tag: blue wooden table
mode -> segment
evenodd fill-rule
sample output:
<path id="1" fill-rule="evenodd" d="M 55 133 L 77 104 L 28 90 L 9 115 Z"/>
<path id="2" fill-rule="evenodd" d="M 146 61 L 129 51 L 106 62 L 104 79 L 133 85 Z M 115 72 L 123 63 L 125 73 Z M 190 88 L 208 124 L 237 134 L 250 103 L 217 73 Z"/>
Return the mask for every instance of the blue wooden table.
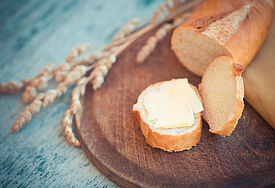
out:
<path id="1" fill-rule="evenodd" d="M 33 77 L 45 66 L 50 63 L 55 64 L 61 63 L 71 48 L 81 43 L 85 42 L 93 46 L 101 46 L 111 41 L 113 35 L 120 27 L 132 17 L 145 18 L 151 16 L 153 12 L 163 1 L 143 0 L 134 0 L 130 1 L 124 0 L 107 0 L 101 1 L 89 0 L 66 0 L 61 1 L 53 0 L 28 0 L 24 1 L 14 0 L 2 0 L 0 4 L 0 82 L 7 82 L 13 79 L 27 79 Z M 68 93 L 33 117 L 32 121 L 15 135 L 10 133 L 12 125 L 25 106 L 20 103 L 21 94 L 15 95 L 0 95 L 0 187 L 116 187 L 97 170 L 90 163 L 81 149 L 69 146 L 65 140 L 61 127 L 61 123 L 65 110 L 70 106 L 71 95 Z M 50 87 L 55 87 L 55 83 L 51 83 Z"/>

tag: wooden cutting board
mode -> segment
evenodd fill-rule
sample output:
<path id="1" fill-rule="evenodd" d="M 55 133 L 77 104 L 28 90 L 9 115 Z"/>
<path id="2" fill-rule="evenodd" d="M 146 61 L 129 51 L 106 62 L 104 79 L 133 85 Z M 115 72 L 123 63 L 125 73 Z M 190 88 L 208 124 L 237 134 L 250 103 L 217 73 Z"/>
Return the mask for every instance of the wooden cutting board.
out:
<path id="1" fill-rule="evenodd" d="M 88 85 L 86 94 L 83 99 L 84 109 L 82 116 L 78 115 L 76 129 L 83 149 L 93 164 L 107 177 L 122 187 L 239 187 L 261 187 L 275 184 L 275 136 L 274 131 L 246 101 L 242 117 L 232 135 L 224 138 L 208 132 L 209 126 L 203 121 L 203 129 L 201 139 L 198 145 L 191 150 L 175 153 L 170 153 L 155 149 L 147 145 L 138 125 L 134 123 L 131 114 L 131 109 L 141 91 L 151 84 L 161 81 L 184 77 L 188 78 L 190 83 L 197 86 L 201 79 L 193 75 L 180 64 L 170 49 L 171 32 L 158 46 L 149 59 L 142 65 L 136 65 L 135 60 L 136 51 L 146 42 L 147 35 L 137 41 L 120 56 L 117 63 L 110 71 L 102 88 L 95 92 Z"/>

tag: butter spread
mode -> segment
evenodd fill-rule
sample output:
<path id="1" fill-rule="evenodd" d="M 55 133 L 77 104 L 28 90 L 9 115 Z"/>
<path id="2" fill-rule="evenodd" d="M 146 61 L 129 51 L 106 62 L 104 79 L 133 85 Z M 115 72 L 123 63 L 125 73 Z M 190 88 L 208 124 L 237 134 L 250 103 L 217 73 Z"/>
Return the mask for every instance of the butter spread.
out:
<path id="1" fill-rule="evenodd" d="M 166 129 L 171 128 L 191 127 L 194 123 L 194 113 L 202 112 L 203 108 L 202 105 L 196 93 L 190 86 L 187 79 L 177 79 L 169 81 L 162 83 L 158 88 L 147 93 L 144 97 L 144 102 L 143 104 L 145 108 L 147 116 L 147 120 L 151 123 L 154 128 Z"/>

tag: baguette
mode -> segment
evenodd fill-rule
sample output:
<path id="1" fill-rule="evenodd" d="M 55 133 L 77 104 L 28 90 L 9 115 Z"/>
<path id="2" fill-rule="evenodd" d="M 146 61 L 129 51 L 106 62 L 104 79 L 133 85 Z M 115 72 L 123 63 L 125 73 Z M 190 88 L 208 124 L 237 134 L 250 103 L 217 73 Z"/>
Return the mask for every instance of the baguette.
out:
<path id="1" fill-rule="evenodd" d="M 186 68 L 198 76 L 202 76 L 202 80 L 199 86 L 199 90 L 202 97 L 204 108 L 203 117 L 208 123 L 210 128 L 210 132 L 224 136 L 229 136 L 235 128 L 239 118 L 240 118 L 244 107 L 243 100 L 244 95 L 243 82 L 241 75 L 243 71 L 255 55 L 267 35 L 272 23 L 274 2 L 270 0 L 241 0 L 237 1 L 229 0 L 207 0 L 201 5 L 195 11 L 185 23 L 174 31 L 172 38 L 172 48 L 180 61 Z"/>
<path id="2" fill-rule="evenodd" d="M 255 55 L 267 35 L 272 23 L 273 15 L 273 1 L 269 0 L 207 0 L 196 9 L 185 23 L 173 32 L 171 43 L 172 43 L 172 48 L 179 60 L 187 69 L 198 76 L 202 76 L 208 65 L 214 58 L 221 56 L 228 56 L 234 58 L 241 65 L 245 68 Z"/>
<path id="3" fill-rule="evenodd" d="M 170 81 L 160 82 L 150 86 L 143 91 L 138 98 L 138 102 L 134 105 L 132 110 L 134 119 L 138 123 L 145 138 L 147 143 L 151 146 L 155 148 L 159 148 L 163 150 L 168 152 L 177 151 L 190 150 L 194 146 L 196 146 L 199 141 L 201 136 L 202 127 L 201 112 L 194 113 L 194 125 L 187 127 L 176 128 L 162 129 L 155 128 L 152 123 L 148 121 L 147 112 L 144 106 L 144 96 L 149 93 L 157 90 L 164 84 L 168 82 L 173 82 L 174 80 Z M 201 99 L 198 91 L 195 87 L 190 84 L 191 88 L 195 91 L 195 95 L 199 98 L 201 104 Z"/>
<path id="4" fill-rule="evenodd" d="M 270 33 L 263 44 L 260 50 L 257 54 L 253 60 L 248 66 L 244 72 L 243 76 L 245 88 L 245 98 L 247 102 L 252 105 L 261 116 L 275 129 L 275 99 L 274 101 L 275 93 L 275 83 L 274 85 L 275 77 L 275 55 L 274 51 L 275 45 L 275 20 L 273 20 L 273 24 Z"/>
<path id="5" fill-rule="evenodd" d="M 203 117 L 207 122 L 210 128 L 210 132 L 224 136 L 229 136 L 235 128 L 239 118 L 240 118 L 244 107 L 243 99 L 244 95 L 244 91 L 243 80 L 241 76 L 242 70 L 243 72 L 242 66 L 238 65 L 235 60 L 229 57 L 225 56 L 221 56 L 213 60 L 207 68 L 203 75 L 201 83 L 199 85 L 199 91 L 201 95 L 204 108 Z"/>

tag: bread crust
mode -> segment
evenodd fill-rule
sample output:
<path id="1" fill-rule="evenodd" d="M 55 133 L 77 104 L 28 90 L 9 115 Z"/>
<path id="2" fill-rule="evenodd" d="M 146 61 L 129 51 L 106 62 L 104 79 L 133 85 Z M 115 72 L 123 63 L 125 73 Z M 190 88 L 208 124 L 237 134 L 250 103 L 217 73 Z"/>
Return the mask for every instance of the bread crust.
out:
<path id="1" fill-rule="evenodd" d="M 192 131 L 179 135 L 171 135 L 161 134 L 152 130 L 150 127 L 142 118 L 139 111 L 133 110 L 132 111 L 132 115 L 135 123 L 139 125 L 147 143 L 154 148 L 159 148 L 165 151 L 171 152 L 176 151 L 176 152 L 186 150 L 190 150 L 192 147 L 197 145 L 200 140 L 201 136 L 202 128 L 202 124 L 201 113 L 198 113 L 194 114 L 196 121 L 197 119 L 196 129 L 195 127 Z M 202 102 L 202 100 L 196 87 L 191 84 L 190 85 L 195 91 L 201 102 Z M 160 85 L 164 82 L 160 82 L 150 86 L 148 87 L 151 87 Z"/>
<path id="2" fill-rule="evenodd" d="M 237 60 L 237 62 L 245 68 L 251 61 L 262 44 L 268 33 L 271 27 L 273 18 L 273 5 L 271 1 L 265 0 L 206 0 L 196 9 L 185 23 L 181 26 L 174 30 L 172 37 L 171 44 L 172 42 L 172 48 L 175 52 L 175 54 L 179 57 L 177 54 L 181 53 L 175 46 L 176 41 L 176 37 L 179 32 L 184 29 L 192 29 L 195 33 L 203 35 L 211 40 L 215 41 L 219 45 L 227 50 L 229 54 L 223 54 Z M 248 4 L 251 6 L 247 16 L 243 21 L 241 21 L 233 35 L 229 38 L 225 44 L 219 44 L 219 42 L 213 39 L 202 33 L 205 28 L 211 23 L 216 21 L 225 16 L 237 10 L 243 6 Z M 187 62 L 184 62 L 180 59 L 179 59 L 184 66 L 189 70 L 189 66 Z M 192 72 L 197 75 L 201 76 L 198 72 L 193 70 Z"/>
<path id="3" fill-rule="evenodd" d="M 145 138 L 147 143 L 154 148 L 159 148 L 165 151 L 171 152 L 176 151 L 190 150 L 192 147 L 197 145 L 197 144 L 200 140 L 202 128 L 201 113 L 198 114 L 199 116 L 198 124 L 195 129 L 190 132 L 180 135 L 167 135 L 161 134 L 157 132 L 152 131 L 152 130 L 148 124 L 142 120 L 141 116 L 139 111 L 132 111 L 134 119 L 138 123 Z"/>
<path id="4" fill-rule="evenodd" d="M 244 98 L 244 87 L 243 80 L 241 76 L 242 71 L 243 73 L 243 68 L 238 64 L 234 63 L 234 60 L 230 58 L 225 56 L 221 56 L 214 59 L 212 62 L 214 62 L 219 58 L 223 58 L 223 60 L 227 61 L 231 61 L 233 68 L 233 74 L 235 79 L 236 87 L 236 92 L 235 96 L 236 96 L 234 104 L 234 109 L 231 115 L 230 113 L 229 116 L 230 117 L 226 123 L 218 129 L 213 129 L 209 123 L 208 123 L 210 128 L 209 131 L 215 134 L 217 134 L 221 136 L 230 136 L 230 135 L 235 128 L 242 114 L 244 107 L 243 96 Z M 201 91 L 201 85 L 203 82 L 204 76 L 207 72 L 208 70 L 211 66 L 211 63 L 207 68 L 203 75 L 201 84 L 200 83 L 199 86 L 199 91 Z M 203 112 L 203 117 L 206 122 L 208 122 L 208 121 Z"/>

